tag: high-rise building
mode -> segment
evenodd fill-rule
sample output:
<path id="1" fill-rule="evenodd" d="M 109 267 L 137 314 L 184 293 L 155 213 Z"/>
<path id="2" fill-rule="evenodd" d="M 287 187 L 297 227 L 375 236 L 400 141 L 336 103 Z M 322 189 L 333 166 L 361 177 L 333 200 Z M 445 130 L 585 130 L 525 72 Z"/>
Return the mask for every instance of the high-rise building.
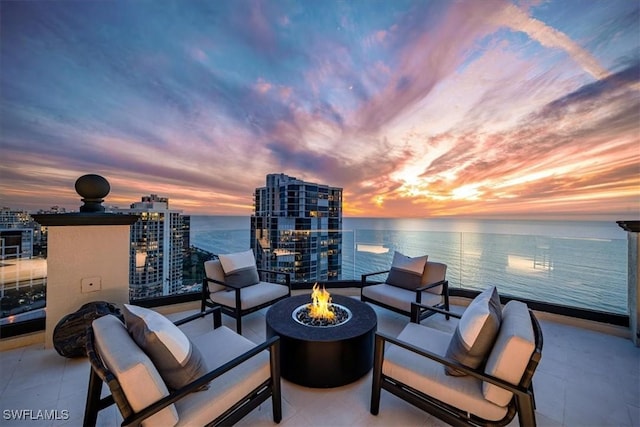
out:
<path id="1" fill-rule="evenodd" d="M 293 281 L 303 282 L 340 280 L 341 276 L 342 252 L 342 188 L 302 181 L 284 174 L 268 174 L 266 178 L 266 186 L 255 189 L 255 210 L 251 220 L 251 246 L 254 251 L 259 268 L 272 269 L 291 273 Z"/>
<path id="2" fill-rule="evenodd" d="M 152 194 L 142 197 L 140 202 L 134 203 L 127 209 L 114 209 L 118 212 L 139 215 L 139 220 L 131 226 L 130 287 L 130 299 L 136 299 L 153 297 L 178 293 L 182 289 L 184 232 L 185 216 L 178 210 L 169 209 L 169 199 Z"/>
<path id="3" fill-rule="evenodd" d="M 0 210 L 0 260 L 11 259 L 29 259 L 33 257 L 34 253 L 34 240 L 38 239 L 39 231 L 39 227 L 27 211 L 13 210 L 7 207 L 2 207 Z"/>

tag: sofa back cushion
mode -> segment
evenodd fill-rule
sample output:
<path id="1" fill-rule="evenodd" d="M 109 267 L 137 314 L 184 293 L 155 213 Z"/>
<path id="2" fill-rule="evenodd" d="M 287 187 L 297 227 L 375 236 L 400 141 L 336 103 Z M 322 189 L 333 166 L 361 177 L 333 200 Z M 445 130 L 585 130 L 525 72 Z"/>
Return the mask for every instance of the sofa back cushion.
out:
<path id="1" fill-rule="evenodd" d="M 491 287 L 477 295 L 463 313 L 455 330 L 446 352 L 446 357 L 454 359 L 462 364 L 471 368 L 477 368 L 485 362 L 492 348 L 500 328 L 502 312 L 498 293 L 496 287 Z M 445 370 L 446 374 L 456 376 L 464 376 L 465 374 L 453 368 L 446 366 Z"/>
<path id="2" fill-rule="evenodd" d="M 421 285 L 422 286 L 438 282 L 445 280 L 446 276 L 447 265 L 442 263 L 427 261 L 422 278 Z M 435 286 L 437 287 L 430 288 L 425 291 L 436 294 L 441 295 L 443 290 L 443 286 Z"/>
<path id="3" fill-rule="evenodd" d="M 225 274 L 219 259 L 204 261 L 204 266 L 206 278 L 213 279 L 221 282 L 225 282 Z M 210 293 L 215 293 L 227 289 L 227 287 L 223 285 L 218 284 L 214 282 L 207 281 L 208 288 Z"/>
<path id="4" fill-rule="evenodd" d="M 152 310 L 134 305 L 124 304 L 124 315 L 127 329 L 136 343 L 151 359 L 169 389 L 178 390 L 208 372 L 205 361 L 199 350 L 183 332 L 166 317 Z"/>
<path id="5" fill-rule="evenodd" d="M 116 377 L 133 411 L 138 412 L 153 403 L 169 395 L 168 389 L 151 360 L 136 344 L 129 335 L 124 324 L 114 316 L 108 315 L 98 318 L 92 322 L 96 350 L 105 365 Z M 175 425 L 178 421 L 178 416 L 175 405 L 171 405 L 143 421 L 142 426 Z"/>
<path id="6" fill-rule="evenodd" d="M 527 305 L 523 302 L 512 300 L 505 305 L 502 316 L 502 324 L 495 343 L 487 361 L 485 368 L 486 373 L 506 381 L 514 385 L 519 384 L 535 349 L 535 337 L 529 312 Z M 497 386 L 483 382 L 483 393 L 486 399 L 500 406 L 506 406 L 512 398 L 512 393 Z"/>
<path id="7" fill-rule="evenodd" d="M 225 283 L 239 287 L 249 286 L 259 283 L 260 279 L 257 269 L 255 258 L 252 250 L 247 250 L 247 251 L 235 253 L 218 255 L 225 277 Z"/>
<path id="8" fill-rule="evenodd" d="M 385 283 L 395 286 L 411 290 L 414 290 L 422 285 L 423 278 L 428 257 L 427 255 L 419 257 L 409 257 L 401 253 L 396 251 L 394 255 L 390 271 Z"/>

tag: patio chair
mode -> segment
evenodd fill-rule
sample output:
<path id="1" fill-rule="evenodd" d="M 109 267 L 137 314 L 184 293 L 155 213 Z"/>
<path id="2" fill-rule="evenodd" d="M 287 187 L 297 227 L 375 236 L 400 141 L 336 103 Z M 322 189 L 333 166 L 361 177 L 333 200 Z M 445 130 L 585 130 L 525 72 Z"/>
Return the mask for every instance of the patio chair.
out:
<path id="1" fill-rule="evenodd" d="M 479 324 L 478 310 L 469 306 L 462 316 L 452 313 L 448 315 L 461 319 L 466 316 L 466 321 L 460 320 L 454 334 L 448 333 L 418 323 L 419 311 L 427 309 L 446 314 L 444 310 L 412 303 L 412 320 L 396 338 L 380 333 L 376 334 L 374 349 L 374 361 L 370 412 L 375 415 L 379 414 L 381 389 L 385 390 L 452 425 L 482 425 L 503 426 L 509 424 L 517 413 L 520 425 L 535 426 L 535 406 L 532 379 L 541 357 L 543 341 L 541 328 L 535 316 L 524 303 L 513 300 L 506 304 L 500 315 L 499 326 L 494 323 L 491 328 Z M 460 337 L 470 338 L 469 330 L 460 331 L 467 328 L 476 330 L 475 341 L 469 341 L 468 354 L 461 354 Z M 488 332 L 489 328 L 498 335 L 493 339 Z"/>
<path id="2" fill-rule="evenodd" d="M 282 419 L 279 347 L 281 342 L 277 336 L 257 345 L 221 324 L 220 308 L 215 308 L 172 323 L 163 316 L 148 309 L 130 307 L 137 321 L 131 321 L 125 313 L 126 325 L 112 314 L 95 319 L 87 331 L 87 352 L 91 368 L 83 426 L 95 426 L 99 412 L 115 403 L 123 418 L 122 426 L 182 426 L 229 425 L 236 423 L 270 397 L 274 422 L 279 423 Z M 177 326 L 213 313 L 216 328 L 190 340 Z M 103 383 L 107 384 L 111 393 L 101 399 Z M 179 355 L 185 356 L 183 361 Z"/>
<path id="3" fill-rule="evenodd" d="M 290 274 L 285 272 L 257 268 L 253 252 L 249 250 L 244 252 L 218 255 L 218 259 L 206 261 L 204 265 L 206 276 L 203 280 L 201 306 L 201 312 L 208 307 L 220 306 L 223 313 L 236 319 L 236 332 L 242 334 L 242 317 L 253 312 L 257 311 L 291 295 Z M 284 284 L 276 281 L 279 276 L 283 278 Z"/>
<path id="4" fill-rule="evenodd" d="M 391 269 L 361 275 L 361 301 L 374 304 L 404 315 L 411 316 L 411 302 L 439 308 L 449 311 L 449 297 L 448 282 L 446 278 L 447 265 L 442 263 L 428 261 L 426 256 L 411 258 L 395 251 Z M 385 274 L 389 273 L 384 282 L 371 282 L 367 280 L 372 276 Z M 435 311 L 425 310 L 420 313 L 421 320 L 433 315 Z"/>

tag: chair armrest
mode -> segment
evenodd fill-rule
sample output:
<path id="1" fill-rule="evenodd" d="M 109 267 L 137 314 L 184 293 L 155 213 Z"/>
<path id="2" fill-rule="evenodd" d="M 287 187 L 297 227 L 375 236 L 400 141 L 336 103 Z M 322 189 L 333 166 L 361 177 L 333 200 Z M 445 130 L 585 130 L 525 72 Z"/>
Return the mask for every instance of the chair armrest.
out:
<path id="1" fill-rule="evenodd" d="M 443 289 L 448 287 L 448 280 L 445 279 L 440 281 L 429 284 L 416 288 L 416 292 L 421 292 L 434 287 L 443 286 Z"/>
<path id="2" fill-rule="evenodd" d="M 273 349 L 279 344 L 280 336 L 274 336 L 214 370 L 209 372 L 180 389 L 173 392 L 167 396 L 152 404 L 132 415 L 123 421 L 122 426 L 139 426 L 143 420 L 147 418 L 204 386 L 230 370 L 267 349 L 269 349 L 273 358 Z"/>
<path id="3" fill-rule="evenodd" d="M 203 280 L 203 286 L 206 285 L 207 282 L 210 282 L 227 287 L 231 286 L 225 282 L 218 280 L 210 278 L 209 278 L 205 276 Z"/>
<path id="4" fill-rule="evenodd" d="M 449 316 L 460 319 L 462 316 L 459 314 L 449 311 L 436 307 L 418 303 L 414 302 L 411 302 L 411 321 L 414 323 L 419 323 L 418 318 L 419 320 L 419 315 L 420 311 L 425 311 L 427 310 L 436 312 L 444 315 Z"/>
<path id="5" fill-rule="evenodd" d="M 291 277 L 291 273 L 287 272 L 279 271 L 276 270 L 262 269 L 259 268 L 257 269 L 259 273 L 266 273 L 278 275 L 282 275 L 285 277 L 285 281 L 286 285 L 290 288 Z"/>
<path id="6" fill-rule="evenodd" d="M 362 286 L 366 286 L 374 284 L 375 283 L 368 283 L 367 285 L 367 278 L 371 276 L 376 275 L 387 273 L 391 272 L 389 271 L 391 270 L 386 270 L 382 271 L 374 272 L 363 274 L 361 276 L 361 282 Z"/>
<path id="7" fill-rule="evenodd" d="M 485 373 L 485 372 L 465 366 L 453 359 L 442 357 L 432 352 L 417 347 L 411 344 L 380 332 L 376 332 L 376 339 L 380 339 L 384 342 L 388 342 L 403 348 L 407 350 L 432 360 L 444 366 L 448 366 L 464 373 L 468 375 L 490 383 L 509 391 L 517 395 L 530 396 L 529 389 L 524 387 L 514 385 L 494 376 Z"/>
<path id="8" fill-rule="evenodd" d="M 250 285 L 245 285 L 241 286 L 210 278 L 204 276 L 203 282 L 203 286 L 205 286 L 207 282 L 211 282 L 220 285 L 230 288 L 237 289 L 241 289 Z M 256 269 L 260 272 L 273 274 L 280 275 L 284 275 L 286 284 L 290 289 L 290 273 L 281 271 L 261 269 Z"/>
<path id="9" fill-rule="evenodd" d="M 176 326 L 179 326 L 194 320 L 205 317 L 205 316 L 210 314 L 214 314 L 216 311 L 221 313 L 221 309 L 220 305 L 215 307 L 207 310 L 203 312 L 199 312 L 182 319 L 177 320 L 173 322 Z"/>

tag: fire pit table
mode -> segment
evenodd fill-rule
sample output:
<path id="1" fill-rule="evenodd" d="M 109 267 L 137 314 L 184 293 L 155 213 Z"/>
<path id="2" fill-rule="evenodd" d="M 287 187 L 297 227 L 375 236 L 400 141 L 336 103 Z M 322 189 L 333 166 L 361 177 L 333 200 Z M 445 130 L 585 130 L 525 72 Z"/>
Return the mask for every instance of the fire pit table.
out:
<path id="1" fill-rule="evenodd" d="M 336 387 L 350 383 L 362 377 L 372 368 L 374 337 L 377 326 L 377 318 L 373 309 L 366 304 L 356 299 L 339 295 L 332 296 L 332 303 L 346 309 L 350 315 L 349 319 L 341 324 L 329 326 L 312 326 L 304 324 L 294 318 L 294 313 L 312 301 L 309 295 L 299 295 L 282 300 L 271 306 L 266 315 L 266 338 L 279 335 L 281 348 L 281 377 L 297 384 L 309 387 L 322 388 Z"/>

